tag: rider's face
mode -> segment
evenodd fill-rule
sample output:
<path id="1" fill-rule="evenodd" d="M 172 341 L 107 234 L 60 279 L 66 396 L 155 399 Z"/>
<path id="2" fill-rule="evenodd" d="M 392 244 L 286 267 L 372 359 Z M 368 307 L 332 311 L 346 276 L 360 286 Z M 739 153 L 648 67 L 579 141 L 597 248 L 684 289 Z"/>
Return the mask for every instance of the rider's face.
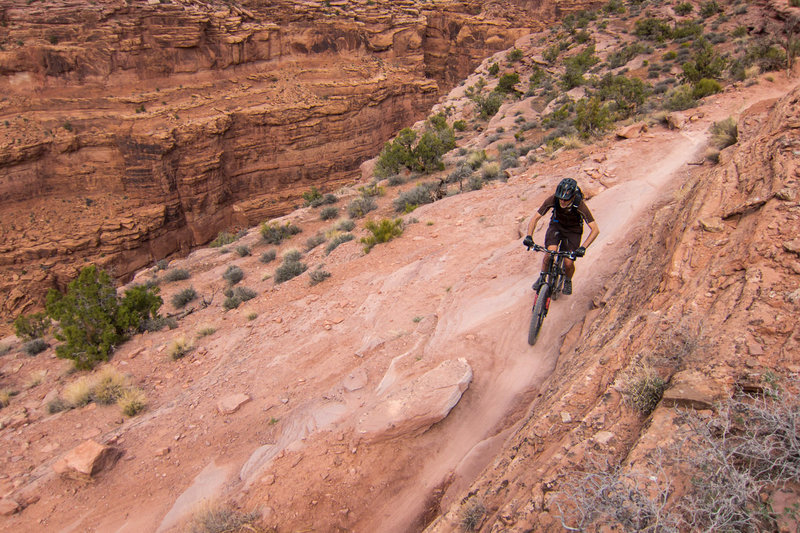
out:
<path id="1" fill-rule="evenodd" d="M 561 208 L 567 208 L 572 204 L 573 198 L 571 198 L 566 200 L 560 199 L 559 198 L 559 203 Z"/>

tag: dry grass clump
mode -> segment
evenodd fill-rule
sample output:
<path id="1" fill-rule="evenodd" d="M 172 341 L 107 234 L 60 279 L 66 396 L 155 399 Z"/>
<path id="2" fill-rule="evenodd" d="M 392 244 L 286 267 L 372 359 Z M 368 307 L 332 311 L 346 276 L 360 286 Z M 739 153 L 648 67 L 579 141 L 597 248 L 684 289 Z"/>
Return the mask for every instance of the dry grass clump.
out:
<path id="1" fill-rule="evenodd" d="M 146 397 L 143 391 L 138 388 L 135 387 L 124 390 L 117 400 L 117 403 L 120 407 L 126 416 L 132 417 L 144 410 L 146 407 Z"/>
<path id="2" fill-rule="evenodd" d="M 184 336 L 179 336 L 171 342 L 167 350 L 168 355 L 174 360 L 177 360 L 183 357 L 193 349 L 192 342 Z"/>
<path id="3" fill-rule="evenodd" d="M 109 405 L 117 401 L 117 400 L 129 386 L 128 378 L 110 366 L 106 366 L 101 369 L 99 373 L 92 381 L 92 399 L 99 404 Z"/>
<path id="4" fill-rule="evenodd" d="M 37 386 L 41 384 L 44 380 L 48 372 L 46 369 L 41 369 L 33 372 L 29 375 L 25 385 L 25 388 L 29 389 Z"/>
<path id="5" fill-rule="evenodd" d="M 203 326 L 198 330 L 197 335 L 198 338 L 208 336 L 216 332 L 216 328 L 212 326 Z"/>
<path id="6" fill-rule="evenodd" d="M 484 503 L 478 497 L 471 497 L 460 511 L 460 525 L 463 531 L 469 532 L 478 530 L 479 527 L 486 513 L 486 509 Z"/>
<path id="7" fill-rule="evenodd" d="M 5 407 L 9 405 L 11 396 L 11 392 L 6 390 L 0 390 L 0 409 Z"/>
<path id="8" fill-rule="evenodd" d="M 649 415 L 655 408 L 661 399 L 666 383 L 647 363 L 640 362 L 635 364 L 623 378 L 623 384 L 622 392 L 625 402 L 635 410 L 644 416 Z"/>
<path id="9" fill-rule="evenodd" d="M 205 503 L 194 512 L 187 529 L 187 533 L 257 533 L 266 532 L 267 530 L 259 526 L 260 512 L 251 512 L 247 513 L 213 504 Z"/>
<path id="10" fill-rule="evenodd" d="M 67 385 L 64 390 L 62 395 L 63 399 L 70 408 L 78 407 L 86 405 L 91 401 L 93 388 L 91 378 L 88 376 L 84 376 Z"/>
<path id="11" fill-rule="evenodd" d="M 738 142 L 738 127 L 736 122 L 731 116 L 726 119 L 715 123 L 709 128 L 712 135 L 712 143 L 721 150 Z"/>

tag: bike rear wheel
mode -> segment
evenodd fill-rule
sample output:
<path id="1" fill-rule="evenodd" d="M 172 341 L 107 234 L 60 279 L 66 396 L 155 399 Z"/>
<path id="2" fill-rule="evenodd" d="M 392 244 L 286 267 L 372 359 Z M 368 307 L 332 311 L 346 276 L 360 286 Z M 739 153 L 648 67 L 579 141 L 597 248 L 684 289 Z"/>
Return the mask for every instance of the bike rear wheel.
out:
<path id="1" fill-rule="evenodd" d="M 529 345 L 533 346 L 537 339 L 545 316 L 547 312 L 547 301 L 550 295 L 550 286 L 544 283 L 539 290 L 536 302 L 534 306 L 528 334 L 528 341 Z"/>

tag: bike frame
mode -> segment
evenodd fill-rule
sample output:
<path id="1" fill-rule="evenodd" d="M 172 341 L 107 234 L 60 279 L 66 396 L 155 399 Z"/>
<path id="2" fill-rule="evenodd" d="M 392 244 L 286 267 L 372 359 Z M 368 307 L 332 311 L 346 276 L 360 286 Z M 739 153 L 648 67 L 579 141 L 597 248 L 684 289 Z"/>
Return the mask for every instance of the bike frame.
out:
<path id="1" fill-rule="evenodd" d="M 536 251 L 544 252 L 551 255 L 552 259 L 544 281 L 537 291 L 533 306 L 533 314 L 529 331 L 528 341 L 531 346 L 535 343 L 543 321 L 546 315 L 549 310 L 550 302 L 558 298 L 562 291 L 565 274 L 563 263 L 566 257 L 574 261 L 577 257 L 574 252 L 570 252 L 558 250 L 550 250 L 535 243 L 532 248 Z M 543 294 L 545 299 L 542 303 L 538 300 Z"/>

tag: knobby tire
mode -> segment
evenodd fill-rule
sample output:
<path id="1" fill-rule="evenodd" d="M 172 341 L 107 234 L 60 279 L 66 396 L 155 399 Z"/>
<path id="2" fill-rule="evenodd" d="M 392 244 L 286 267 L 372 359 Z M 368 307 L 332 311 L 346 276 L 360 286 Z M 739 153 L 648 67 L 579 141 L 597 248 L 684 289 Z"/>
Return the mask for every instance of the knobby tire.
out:
<path id="1" fill-rule="evenodd" d="M 530 324 L 528 336 L 528 341 L 529 345 L 533 346 L 537 339 L 542 324 L 547 311 L 546 304 L 550 294 L 550 288 L 548 284 L 543 284 L 539 291 L 536 303 L 533 309 L 533 313 Z"/>

